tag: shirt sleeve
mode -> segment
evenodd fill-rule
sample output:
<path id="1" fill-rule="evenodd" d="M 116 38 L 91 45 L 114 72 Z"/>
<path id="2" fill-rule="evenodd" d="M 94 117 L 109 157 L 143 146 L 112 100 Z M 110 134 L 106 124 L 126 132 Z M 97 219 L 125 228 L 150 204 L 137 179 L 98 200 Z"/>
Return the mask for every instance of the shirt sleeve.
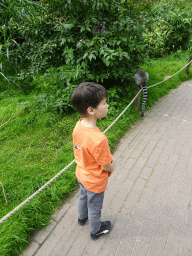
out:
<path id="1" fill-rule="evenodd" d="M 97 146 L 93 151 L 93 156 L 96 161 L 99 165 L 104 165 L 108 164 L 113 160 L 112 155 L 110 151 L 110 148 L 109 147 L 107 138 L 105 137 L 104 141 L 103 139 L 102 142 L 98 145 Z"/>

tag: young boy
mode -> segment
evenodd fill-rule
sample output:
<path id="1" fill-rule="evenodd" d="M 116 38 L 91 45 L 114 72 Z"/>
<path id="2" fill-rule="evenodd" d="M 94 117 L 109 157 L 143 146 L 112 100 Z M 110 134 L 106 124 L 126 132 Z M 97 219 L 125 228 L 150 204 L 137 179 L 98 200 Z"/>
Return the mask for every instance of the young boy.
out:
<path id="1" fill-rule="evenodd" d="M 104 192 L 107 186 L 108 178 L 114 169 L 115 165 L 108 144 L 107 138 L 99 129 L 96 125 L 97 118 L 104 118 L 107 114 L 109 105 L 106 102 L 108 94 L 105 88 L 102 86 L 93 82 L 84 82 L 74 89 L 71 96 L 71 100 L 74 106 L 79 112 L 83 118 L 80 118 L 75 127 L 72 134 L 73 138 L 75 160 L 77 164 L 76 175 L 80 188 L 78 209 L 79 215 L 78 222 L 80 225 L 84 225 L 88 218 L 91 232 L 89 236 L 94 240 L 100 237 L 101 235 L 109 232 L 111 227 L 111 222 L 107 221 L 101 222 L 100 219 L 104 196 Z"/>

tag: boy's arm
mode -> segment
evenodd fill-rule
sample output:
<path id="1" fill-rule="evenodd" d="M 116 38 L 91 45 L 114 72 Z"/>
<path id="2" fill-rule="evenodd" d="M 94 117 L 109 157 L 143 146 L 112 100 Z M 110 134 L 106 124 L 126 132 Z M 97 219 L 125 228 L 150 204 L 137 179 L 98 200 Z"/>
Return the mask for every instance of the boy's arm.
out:
<path id="1" fill-rule="evenodd" d="M 110 163 L 106 165 L 102 165 L 102 167 L 105 171 L 110 172 L 112 173 L 115 168 L 115 164 L 113 159 L 111 162 L 112 163 Z"/>

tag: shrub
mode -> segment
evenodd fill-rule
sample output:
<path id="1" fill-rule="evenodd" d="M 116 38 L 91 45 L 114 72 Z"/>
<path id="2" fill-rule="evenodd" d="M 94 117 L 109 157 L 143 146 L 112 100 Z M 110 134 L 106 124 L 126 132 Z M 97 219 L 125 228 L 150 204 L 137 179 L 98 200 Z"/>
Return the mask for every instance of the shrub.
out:
<path id="1" fill-rule="evenodd" d="M 143 35 L 145 43 L 148 45 L 149 55 L 157 57 L 158 56 L 162 56 L 167 53 L 171 51 L 175 51 L 181 48 L 181 49 L 185 50 L 189 46 L 191 26 L 192 19 L 190 10 L 189 5 L 186 5 L 185 1 L 181 0 L 176 1 L 168 0 L 163 0 L 155 4 L 151 9 L 151 14 L 154 20 L 154 26 L 149 29 L 147 28 Z"/>
<path id="2" fill-rule="evenodd" d="M 19 72 L 15 81 L 22 87 L 24 79 L 29 76 L 34 78 L 41 74 L 45 73 L 47 69 L 54 67 L 59 68 L 66 64 L 68 70 L 75 66 L 81 66 L 84 72 L 89 71 L 92 76 L 92 80 L 103 83 L 103 79 L 119 79 L 122 81 L 132 79 L 133 72 L 138 65 L 143 62 L 147 55 L 145 49 L 142 34 L 144 28 L 142 24 L 147 24 L 147 18 L 145 18 L 144 11 L 140 12 L 138 8 L 142 8 L 142 4 L 138 5 L 132 4 L 126 4 L 116 1 L 107 0 L 97 3 L 89 0 L 85 1 L 76 0 L 75 2 L 64 0 L 55 2 L 43 0 L 39 3 L 34 16 L 30 16 L 25 18 L 20 22 L 13 20 L 6 29 L 14 27 L 18 30 L 24 40 L 17 48 L 13 50 L 13 56 L 21 56 L 22 63 L 26 63 L 25 67 Z M 92 29 L 101 20 L 105 21 L 108 27 L 108 33 L 97 36 L 93 36 Z M 85 76 L 86 80 L 91 79 Z"/>

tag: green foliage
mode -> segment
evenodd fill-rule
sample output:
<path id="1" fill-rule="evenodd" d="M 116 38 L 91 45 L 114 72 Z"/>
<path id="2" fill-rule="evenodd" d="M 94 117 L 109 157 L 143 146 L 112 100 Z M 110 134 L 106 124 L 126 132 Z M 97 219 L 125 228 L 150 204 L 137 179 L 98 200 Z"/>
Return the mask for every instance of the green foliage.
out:
<path id="1" fill-rule="evenodd" d="M 144 61 L 146 54 L 142 36 L 143 24 L 147 23 L 147 19 L 143 18 L 143 14 L 139 14 L 139 9 L 135 8 L 133 4 L 127 7 L 119 2 L 114 1 L 113 4 L 108 0 L 100 2 L 86 1 L 83 2 L 79 0 L 71 2 L 64 0 L 59 2 L 45 1 L 41 1 L 41 4 L 37 4 L 37 9 L 34 16 L 23 18 L 22 22 L 13 19 L 6 28 L 8 30 L 14 27 L 24 40 L 16 49 L 13 49 L 13 56 L 20 56 L 20 63 L 26 63 L 28 67 L 18 72 L 17 78 L 13 78 L 22 88 L 22 83 L 27 76 L 36 77 L 41 73 L 43 74 L 48 68 L 55 67 L 61 67 L 66 63 L 68 71 L 74 66 L 80 65 L 84 70 L 89 71 L 92 75 L 92 80 L 99 82 L 109 78 L 121 79 L 121 81 L 132 79 L 132 75 L 134 68 Z M 108 27 L 109 32 L 100 36 L 93 36 L 91 28 L 101 20 L 105 21 Z"/>
<path id="2" fill-rule="evenodd" d="M 181 49 L 185 50 L 189 45 L 191 29 L 191 25 L 192 21 L 190 8 L 189 3 L 187 6 L 185 1 L 181 0 L 175 1 L 177 0 L 163 0 L 155 4 L 151 9 L 151 14 L 153 18 L 154 22 L 154 26 L 152 28 L 147 28 L 143 35 L 145 43 L 148 45 L 149 55 L 157 57 L 158 56 L 163 56 L 171 51 L 175 51 L 181 48 Z"/>
<path id="3" fill-rule="evenodd" d="M 28 0 L 2 0 L 0 4 L 0 14 L 1 12 L 0 21 L 0 64 L 1 76 L 3 73 L 6 80 L 6 76 L 11 74 L 12 76 L 16 72 L 21 68 L 21 57 L 19 53 L 21 50 L 20 48 L 24 39 L 26 39 L 21 37 L 21 34 L 17 26 L 14 25 L 14 22 L 18 23 L 23 24 L 25 19 L 32 17 L 37 14 L 35 8 L 36 4 L 32 1 Z"/>
<path id="4" fill-rule="evenodd" d="M 78 81 L 85 79 L 87 77 L 91 76 L 89 71 L 85 71 L 81 66 L 74 67 L 69 71 L 66 65 L 62 67 L 48 69 L 46 73 L 34 79 L 32 84 L 35 86 L 38 93 L 37 100 L 39 104 L 41 109 L 44 109 L 44 111 L 48 111 L 55 110 L 61 112 L 59 113 L 65 112 L 73 108 L 72 104 L 70 100 L 71 94 L 74 89 L 77 85 Z"/>

